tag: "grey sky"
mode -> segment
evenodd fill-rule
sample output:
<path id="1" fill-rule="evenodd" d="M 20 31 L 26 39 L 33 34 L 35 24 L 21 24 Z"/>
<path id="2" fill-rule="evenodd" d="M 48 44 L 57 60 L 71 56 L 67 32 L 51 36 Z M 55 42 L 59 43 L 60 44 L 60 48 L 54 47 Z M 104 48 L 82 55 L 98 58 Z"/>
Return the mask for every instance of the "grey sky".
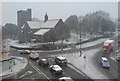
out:
<path id="1" fill-rule="evenodd" d="M 41 20 L 45 19 L 44 18 L 45 13 L 47 12 L 49 17 L 49 19 L 53 19 L 62 18 L 64 20 L 71 15 L 75 15 L 74 14 L 78 16 L 87 14 L 88 13 L 94 12 L 95 11 L 102 10 L 108 12 L 110 14 L 111 18 L 117 18 L 118 16 L 118 7 L 117 2 L 73 2 L 75 3 L 71 2 L 44 2 L 46 3 L 40 2 L 4 2 L 2 5 L 2 25 L 5 25 L 7 23 L 12 23 L 17 24 L 17 11 L 22 9 L 26 10 L 27 8 L 31 8 L 32 10 L 32 17 L 35 17 Z"/>

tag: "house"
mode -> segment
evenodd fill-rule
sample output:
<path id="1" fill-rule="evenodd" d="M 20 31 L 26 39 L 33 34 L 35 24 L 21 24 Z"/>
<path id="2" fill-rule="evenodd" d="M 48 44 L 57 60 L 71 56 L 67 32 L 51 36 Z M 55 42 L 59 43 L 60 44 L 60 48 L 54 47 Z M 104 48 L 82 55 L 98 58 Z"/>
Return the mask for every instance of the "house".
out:
<path id="1" fill-rule="evenodd" d="M 29 42 L 32 40 L 30 39 L 34 39 L 38 42 L 53 42 L 59 40 L 67 39 L 70 35 L 69 34 L 69 29 L 67 28 L 62 20 L 63 19 L 54 19 L 48 20 L 48 16 L 46 12 L 45 18 L 44 20 L 38 21 L 27 21 L 22 27 L 22 34 L 23 32 L 22 37 L 23 35 L 22 40 L 23 42 L 27 42 L 25 41 Z"/>

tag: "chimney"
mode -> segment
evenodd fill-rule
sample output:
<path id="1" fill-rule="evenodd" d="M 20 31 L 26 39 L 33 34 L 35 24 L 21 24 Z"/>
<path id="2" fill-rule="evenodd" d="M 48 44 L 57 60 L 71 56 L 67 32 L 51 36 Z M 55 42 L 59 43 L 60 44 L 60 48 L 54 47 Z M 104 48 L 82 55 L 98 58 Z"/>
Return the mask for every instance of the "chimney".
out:
<path id="1" fill-rule="evenodd" d="M 48 19 L 48 16 L 46 12 L 44 21 L 45 23 Z"/>

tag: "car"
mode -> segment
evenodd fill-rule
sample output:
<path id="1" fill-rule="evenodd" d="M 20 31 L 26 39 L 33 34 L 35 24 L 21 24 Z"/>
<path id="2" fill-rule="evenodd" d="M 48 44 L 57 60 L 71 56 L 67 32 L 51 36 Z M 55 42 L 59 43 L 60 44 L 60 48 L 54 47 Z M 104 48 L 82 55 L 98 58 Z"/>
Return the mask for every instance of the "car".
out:
<path id="1" fill-rule="evenodd" d="M 116 57 L 116 61 L 120 61 L 120 54 L 117 54 Z"/>
<path id="2" fill-rule="evenodd" d="M 56 64 L 60 65 L 61 66 L 67 65 L 67 59 L 63 57 L 55 57 L 55 60 L 54 60 Z"/>
<path id="3" fill-rule="evenodd" d="M 48 68 L 50 68 L 50 73 L 51 71 L 54 75 L 58 76 L 62 76 L 63 75 L 63 71 L 61 67 L 58 65 L 52 65 Z"/>
<path id="4" fill-rule="evenodd" d="M 57 80 L 61 81 L 72 81 L 74 80 L 70 77 L 62 77 Z"/>
<path id="5" fill-rule="evenodd" d="M 48 66 L 49 64 L 48 60 L 46 59 L 41 59 L 38 61 L 39 65 L 44 66 Z"/>
<path id="6" fill-rule="evenodd" d="M 29 56 L 30 59 L 37 60 L 39 59 L 39 53 L 35 52 L 31 52 Z"/>
<path id="7" fill-rule="evenodd" d="M 100 61 L 101 66 L 104 68 L 109 69 L 110 68 L 110 64 L 106 57 L 102 57 Z"/>
<path id="8" fill-rule="evenodd" d="M 30 51 L 28 50 L 20 50 L 20 54 L 30 54 Z"/>

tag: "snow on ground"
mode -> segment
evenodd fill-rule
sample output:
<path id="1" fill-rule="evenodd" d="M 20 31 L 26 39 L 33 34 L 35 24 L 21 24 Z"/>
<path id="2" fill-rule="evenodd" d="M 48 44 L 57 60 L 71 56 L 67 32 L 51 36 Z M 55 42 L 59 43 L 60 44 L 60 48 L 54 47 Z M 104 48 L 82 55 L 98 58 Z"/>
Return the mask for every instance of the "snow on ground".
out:
<path id="1" fill-rule="evenodd" d="M 21 48 L 26 48 L 30 47 L 29 44 L 20 44 L 19 45 L 18 40 L 9 40 L 10 42 L 10 46 L 13 46 Z"/>
<path id="2" fill-rule="evenodd" d="M 99 39 L 94 41 L 85 43 L 81 45 L 82 49 L 83 48 L 93 46 L 97 44 L 101 43 L 108 39 L 109 38 L 102 38 L 104 39 Z M 31 46 L 32 45 L 32 46 L 36 44 L 30 44 L 31 43 L 27 44 L 18 44 L 18 41 L 14 40 L 10 40 L 10 45 L 13 46 L 21 48 L 25 48 L 26 47 L 27 48 Z M 65 50 L 72 49 L 70 48 L 72 47 L 68 48 L 63 49 Z M 76 48 L 80 48 L 80 46 L 80 45 L 77 45 Z"/>
<path id="3" fill-rule="evenodd" d="M 15 59 L 12 59 L 15 61 L 15 65 L 14 66 L 13 61 L 11 65 L 10 61 L 8 61 L 0 62 L 0 67 L 1 65 L 0 70 L 1 68 L 0 72 L 0 76 L 6 75 L 19 72 L 21 69 L 25 68 L 25 66 L 26 66 L 28 62 L 27 59 L 26 59 L 22 57 L 11 56 Z M 9 69 L 9 66 L 12 67 L 12 72 L 11 69 Z"/>
<path id="4" fill-rule="evenodd" d="M 93 49 L 91 50 L 83 51 L 83 53 L 81 57 L 79 56 L 79 52 L 74 53 L 72 54 L 73 53 L 69 54 L 60 55 L 58 56 L 62 56 L 66 58 L 67 58 L 68 62 L 70 63 L 82 71 L 89 77 L 92 79 L 108 79 L 108 77 L 101 73 L 95 66 L 92 61 L 93 60 L 93 56 L 95 55 L 98 50 L 99 52 L 99 49 Z M 86 60 L 83 58 L 85 54 L 86 58 Z M 54 57 L 56 55 L 51 55 L 51 57 Z"/>
<path id="5" fill-rule="evenodd" d="M 100 39 L 93 41 L 82 44 L 81 47 L 83 48 L 93 46 L 103 42 L 107 40 L 109 38 L 102 38 L 104 39 Z M 76 48 L 79 48 L 81 46 L 79 45 L 77 45 Z"/>

